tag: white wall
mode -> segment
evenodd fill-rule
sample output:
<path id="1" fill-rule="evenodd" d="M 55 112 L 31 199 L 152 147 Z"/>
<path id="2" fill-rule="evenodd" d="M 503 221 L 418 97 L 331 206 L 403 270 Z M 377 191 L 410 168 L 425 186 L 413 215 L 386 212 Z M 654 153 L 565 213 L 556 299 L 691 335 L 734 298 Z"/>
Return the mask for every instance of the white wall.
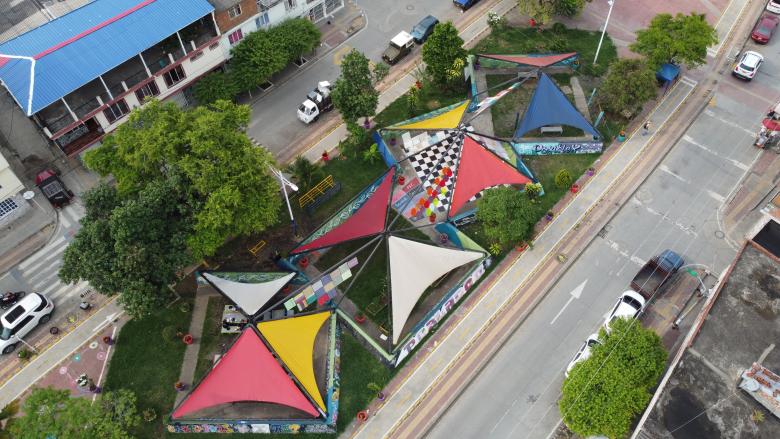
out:
<path id="1" fill-rule="evenodd" d="M 4 200 L 15 195 L 24 189 L 24 185 L 14 173 L 11 169 L 9 164 L 5 158 L 0 154 L 0 200 Z"/>

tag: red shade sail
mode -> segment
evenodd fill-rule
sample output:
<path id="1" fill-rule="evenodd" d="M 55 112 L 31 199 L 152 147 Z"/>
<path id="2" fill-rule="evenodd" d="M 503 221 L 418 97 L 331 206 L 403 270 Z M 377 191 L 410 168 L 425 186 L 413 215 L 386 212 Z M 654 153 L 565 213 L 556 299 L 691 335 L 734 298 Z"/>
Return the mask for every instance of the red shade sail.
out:
<path id="1" fill-rule="evenodd" d="M 284 405 L 298 409 L 314 417 L 319 416 L 319 412 L 293 382 L 252 328 L 247 328 L 212 370 L 208 374 L 192 391 L 173 413 L 172 418 L 177 419 L 194 412 L 221 404 L 236 402 L 264 402 Z"/>
<path id="2" fill-rule="evenodd" d="M 316 239 L 293 250 L 292 253 L 298 253 L 328 247 L 346 241 L 378 234 L 384 230 L 388 203 L 396 168 L 391 168 L 375 191 L 365 203 L 351 216 L 345 221 Z"/>
<path id="3" fill-rule="evenodd" d="M 513 55 L 492 55 L 480 54 L 479 56 L 487 58 L 527 65 L 539 67 L 547 67 L 577 55 L 576 51 L 571 53 L 559 54 L 554 55 L 533 57 Z"/>
<path id="4" fill-rule="evenodd" d="M 467 135 L 464 138 L 454 190 L 450 214 L 455 214 L 468 202 L 470 198 L 487 188 L 505 184 L 522 184 L 531 183 L 530 179 L 515 168 L 478 144 L 474 139 Z"/>

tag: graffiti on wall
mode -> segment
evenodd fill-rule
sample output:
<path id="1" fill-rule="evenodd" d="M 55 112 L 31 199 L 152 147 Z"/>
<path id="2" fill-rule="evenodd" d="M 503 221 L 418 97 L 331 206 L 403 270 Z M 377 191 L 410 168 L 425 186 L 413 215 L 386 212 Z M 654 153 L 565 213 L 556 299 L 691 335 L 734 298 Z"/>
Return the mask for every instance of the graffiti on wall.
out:
<path id="1" fill-rule="evenodd" d="M 183 424 L 176 423 L 167 425 L 167 431 L 171 433 L 262 433 L 268 434 L 273 433 L 336 433 L 334 426 L 321 423 L 309 423 L 305 424 L 293 423 L 211 423 Z"/>
<path id="2" fill-rule="evenodd" d="M 537 142 L 521 143 L 511 142 L 516 153 L 520 155 L 540 155 L 563 154 L 576 154 L 599 153 L 603 150 L 603 142 L 599 141 L 591 141 L 587 142 Z"/>
<path id="3" fill-rule="evenodd" d="M 413 336 L 406 342 L 399 352 L 395 364 L 396 367 L 414 350 L 435 326 L 445 318 L 445 317 L 453 308 L 467 293 L 474 284 L 482 277 L 486 270 L 490 265 L 490 258 L 487 258 L 459 285 L 453 288 L 448 294 L 443 297 L 439 303 L 415 328 L 412 332 Z"/>

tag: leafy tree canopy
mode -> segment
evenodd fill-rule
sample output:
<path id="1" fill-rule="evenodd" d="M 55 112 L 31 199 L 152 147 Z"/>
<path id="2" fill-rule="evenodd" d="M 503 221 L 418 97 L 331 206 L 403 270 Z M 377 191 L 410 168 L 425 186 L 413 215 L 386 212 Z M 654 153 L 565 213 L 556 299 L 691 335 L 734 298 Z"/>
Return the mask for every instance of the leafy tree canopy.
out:
<path id="1" fill-rule="evenodd" d="M 537 219 L 537 209 L 523 192 L 511 187 L 501 187 L 486 190 L 477 203 L 477 219 L 481 224 L 486 237 L 504 247 L 516 244 L 529 238 L 533 230 L 534 225 Z"/>
<path id="2" fill-rule="evenodd" d="M 638 31 L 636 42 L 630 45 L 630 49 L 635 52 L 646 56 L 651 69 L 656 69 L 664 63 L 672 61 L 685 64 L 690 69 L 706 62 L 706 48 L 718 43 L 718 39 L 715 30 L 706 20 L 705 15 L 693 13 L 689 15 L 679 13 L 675 16 L 665 13 L 654 16 L 648 28 Z"/>
<path id="3" fill-rule="evenodd" d="M 584 7 L 586 1 L 589 2 L 592 0 L 517 0 L 521 13 L 529 16 L 541 23 L 547 23 L 551 20 L 553 16 L 558 16 L 573 17 L 578 15 Z"/>
<path id="4" fill-rule="evenodd" d="M 238 87 L 230 74 L 222 72 L 212 72 L 200 79 L 194 86 L 194 94 L 198 102 L 202 105 L 207 105 L 219 100 L 232 101 L 238 93 Z"/>
<path id="5" fill-rule="evenodd" d="M 231 49 L 231 72 L 238 86 L 243 91 L 253 90 L 265 82 L 274 74 L 284 69 L 289 62 L 289 52 L 279 43 L 285 39 L 281 38 L 267 30 L 258 30 L 249 34 Z"/>
<path id="6" fill-rule="evenodd" d="M 300 18 L 286 20 L 279 24 L 269 30 L 270 34 L 275 38 L 279 47 L 287 52 L 288 63 L 297 60 L 303 55 L 311 52 L 320 44 L 321 33 L 315 24 L 308 19 Z"/>
<path id="7" fill-rule="evenodd" d="M 619 59 L 611 64 L 604 80 L 599 87 L 599 101 L 604 109 L 615 114 L 632 113 L 641 108 L 644 103 L 656 96 L 657 86 L 654 72 L 649 68 L 644 60 L 636 59 Z"/>
<path id="8" fill-rule="evenodd" d="M 128 430 L 141 422 L 137 412 L 135 394 L 126 390 L 105 393 L 94 405 L 87 398 L 71 398 L 68 390 L 58 390 L 50 388 L 36 388 L 25 401 L 23 407 L 24 415 L 10 421 L 10 431 L 15 439 L 37 439 L 49 437 L 60 439 L 77 439 L 88 438 L 122 439 L 131 438 Z"/>
<path id="9" fill-rule="evenodd" d="M 460 37 L 456 28 L 450 21 L 445 23 L 439 23 L 423 46 L 422 51 L 422 58 L 426 65 L 426 70 L 437 84 L 444 85 L 462 77 L 462 69 L 458 72 L 457 76 L 452 74 L 453 68 L 458 62 L 463 63 L 467 55 L 466 51 L 463 47 L 464 42 Z"/>
<path id="10" fill-rule="evenodd" d="M 599 338 L 602 344 L 592 347 L 591 356 L 574 367 L 564 382 L 559 406 L 564 422 L 575 433 L 583 437 L 603 435 L 612 438 L 621 438 L 627 436 L 635 416 L 644 410 L 652 396 L 650 390 L 656 385 L 664 370 L 667 354 L 657 334 L 651 330 L 643 328 L 637 320 L 619 319 L 611 324 L 611 331 L 608 336 L 602 328 Z"/>
<path id="11" fill-rule="evenodd" d="M 378 101 L 378 92 L 374 89 L 372 81 L 372 74 L 369 64 L 369 60 L 360 52 L 354 49 L 342 58 L 341 67 L 341 75 L 335 82 L 331 96 L 334 104 L 339 110 L 345 122 L 355 122 L 361 117 L 367 117 L 375 114 Z"/>
<path id="12" fill-rule="evenodd" d="M 155 101 L 132 113 L 130 120 L 105 139 L 102 146 L 86 154 L 85 161 L 89 167 L 104 176 L 113 174 L 116 179 L 119 196 L 128 196 L 137 193 L 153 181 L 165 180 L 173 174 L 179 174 L 183 192 L 190 194 L 196 202 L 188 206 L 194 217 L 194 233 L 186 240 L 196 259 L 213 253 L 228 237 L 259 232 L 275 223 L 281 203 L 278 193 L 278 185 L 267 170 L 274 161 L 267 150 L 253 145 L 243 131 L 249 120 L 249 108 L 218 100 L 210 108 L 200 107 L 186 112 L 173 103 L 165 104 Z"/>

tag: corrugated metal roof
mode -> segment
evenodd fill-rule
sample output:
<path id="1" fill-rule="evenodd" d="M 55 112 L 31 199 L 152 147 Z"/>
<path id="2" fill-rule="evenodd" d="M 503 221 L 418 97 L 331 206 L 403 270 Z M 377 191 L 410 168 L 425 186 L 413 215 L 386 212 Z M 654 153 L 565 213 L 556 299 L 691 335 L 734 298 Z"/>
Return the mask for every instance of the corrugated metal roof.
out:
<path id="1" fill-rule="evenodd" d="M 148 48 L 214 10 L 213 6 L 206 0 L 96 0 L 89 4 L 0 45 L 0 78 L 26 113 L 31 115 Z"/>

